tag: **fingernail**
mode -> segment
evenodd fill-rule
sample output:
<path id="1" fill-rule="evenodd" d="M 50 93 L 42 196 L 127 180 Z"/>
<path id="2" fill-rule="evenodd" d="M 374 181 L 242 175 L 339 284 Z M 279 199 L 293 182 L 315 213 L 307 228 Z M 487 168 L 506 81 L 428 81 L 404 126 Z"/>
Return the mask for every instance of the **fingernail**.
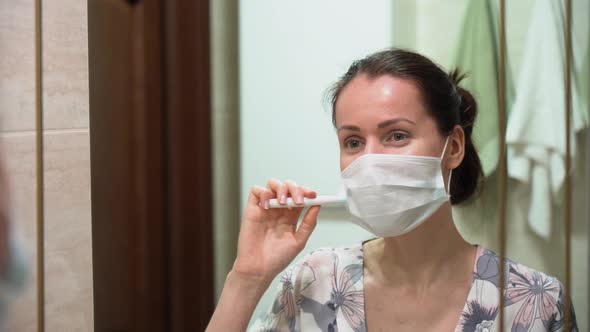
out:
<path id="1" fill-rule="evenodd" d="M 286 195 L 282 194 L 284 195 L 281 195 L 280 200 L 281 203 L 284 204 L 286 203 Z"/>
<path id="2" fill-rule="evenodd" d="M 264 207 L 267 211 L 270 207 L 269 202 L 267 199 L 264 203 Z"/>
<path id="3" fill-rule="evenodd" d="M 299 197 L 297 197 L 297 204 L 303 204 L 303 198 Z"/>

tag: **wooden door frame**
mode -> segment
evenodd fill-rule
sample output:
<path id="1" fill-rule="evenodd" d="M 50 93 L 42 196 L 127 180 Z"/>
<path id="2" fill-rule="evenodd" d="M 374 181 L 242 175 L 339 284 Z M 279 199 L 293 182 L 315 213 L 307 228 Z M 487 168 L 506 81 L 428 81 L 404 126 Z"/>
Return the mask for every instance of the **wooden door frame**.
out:
<path id="1" fill-rule="evenodd" d="M 94 311 L 95 331 L 170 331 L 203 330 L 213 308 L 211 121 L 209 57 L 209 2 L 174 0 L 88 0 L 89 38 L 90 121 L 93 258 Z"/>

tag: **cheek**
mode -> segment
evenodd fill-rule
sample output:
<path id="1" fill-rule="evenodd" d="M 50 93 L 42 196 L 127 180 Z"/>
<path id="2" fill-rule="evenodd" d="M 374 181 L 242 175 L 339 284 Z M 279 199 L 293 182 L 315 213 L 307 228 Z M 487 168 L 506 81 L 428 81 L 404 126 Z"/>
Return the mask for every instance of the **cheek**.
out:
<path id="1" fill-rule="evenodd" d="M 342 172 L 354 159 L 354 157 L 352 156 L 347 156 L 346 154 L 342 154 L 341 152 L 340 159 L 340 171 Z"/>

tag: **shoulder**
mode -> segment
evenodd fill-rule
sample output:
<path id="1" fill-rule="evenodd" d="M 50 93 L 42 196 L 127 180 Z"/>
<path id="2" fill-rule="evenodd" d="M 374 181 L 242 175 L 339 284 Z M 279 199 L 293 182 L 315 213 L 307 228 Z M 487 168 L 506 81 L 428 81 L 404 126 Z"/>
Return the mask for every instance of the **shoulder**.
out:
<path id="1" fill-rule="evenodd" d="M 323 247 L 312 250 L 306 254 L 288 269 L 286 271 L 282 278 L 283 283 L 289 281 L 297 293 L 321 289 L 331 289 L 332 285 L 332 281 L 341 271 L 354 269 L 362 273 L 362 265 L 363 259 L 362 246 L 360 243 L 351 246 L 335 247 Z"/>
<path id="2" fill-rule="evenodd" d="M 302 263 L 312 263 L 318 260 L 322 261 L 326 260 L 334 262 L 338 261 L 338 262 L 342 261 L 346 263 L 349 262 L 362 262 L 363 256 L 363 252 L 362 244 L 358 243 L 350 246 L 334 247 L 323 247 L 315 249 L 307 253 L 300 261 Z"/>
<path id="3" fill-rule="evenodd" d="M 516 288 L 532 289 L 543 290 L 557 296 L 559 295 L 559 291 L 563 288 L 559 280 L 555 277 L 513 260 L 509 258 L 504 258 L 503 264 L 505 277 L 504 279 L 506 291 Z M 486 248 L 480 247 L 478 253 L 474 270 L 474 279 L 489 281 L 499 288 L 500 286 L 500 262 L 501 258 L 494 252 Z"/>
<path id="4" fill-rule="evenodd" d="M 538 324 L 557 327 L 563 325 L 565 301 L 564 296 L 564 288 L 562 284 L 556 277 L 505 257 L 503 261 L 504 271 L 504 306 L 508 321 L 513 320 L 513 324 L 525 326 L 531 326 Z M 479 248 L 474 271 L 474 282 L 492 283 L 496 288 L 500 290 L 500 264 L 501 258 L 494 252 L 488 249 Z M 573 322 L 575 327 L 575 315 L 571 306 Z M 525 314 L 531 312 L 537 312 L 538 316 Z"/>
<path id="5" fill-rule="evenodd" d="M 363 251 L 362 244 L 359 243 L 351 246 L 335 247 L 324 247 L 315 249 L 306 254 L 297 264 L 304 265 L 316 268 L 324 268 L 329 266 L 333 269 L 341 269 L 350 264 L 362 264 L 363 258 Z"/>

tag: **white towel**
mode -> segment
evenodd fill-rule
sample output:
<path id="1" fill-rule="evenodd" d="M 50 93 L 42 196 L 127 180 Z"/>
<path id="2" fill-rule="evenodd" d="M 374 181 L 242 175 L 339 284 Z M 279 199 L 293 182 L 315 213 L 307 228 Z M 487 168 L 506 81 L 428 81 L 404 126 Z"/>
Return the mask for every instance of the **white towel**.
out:
<path id="1" fill-rule="evenodd" d="M 526 41 L 521 69 L 516 88 L 516 96 L 508 122 L 506 135 L 508 163 L 508 175 L 531 187 L 531 202 L 529 207 L 528 222 L 533 231 L 544 238 L 548 238 L 551 230 L 552 200 L 559 200 L 558 195 L 565 177 L 564 163 L 566 144 L 565 98 L 564 77 L 565 70 L 564 9 L 562 1 L 548 0 L 537 0 L 534 7 Z M 576 81 L 572 80 L 572 124 L 571 145 L 572 159 L 576 150 L 575 133 L 588 125 L 588 118 L 579 97 Z"/>

